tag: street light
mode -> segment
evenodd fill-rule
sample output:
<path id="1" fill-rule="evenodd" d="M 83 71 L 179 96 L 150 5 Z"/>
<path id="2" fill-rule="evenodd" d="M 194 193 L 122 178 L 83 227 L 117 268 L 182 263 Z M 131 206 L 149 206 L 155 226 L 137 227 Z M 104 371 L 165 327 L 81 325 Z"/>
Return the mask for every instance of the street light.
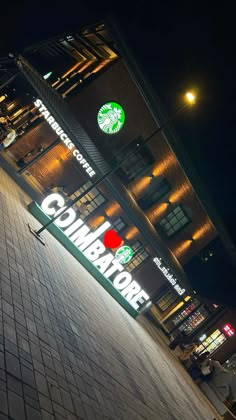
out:
<path id="1" fill-rule="evenodd" d="M 196 94 L 193 92 L 190 91 L 186 93 L 185 96 L 185 101 L 189 103 L 191 105 L 195 104 L 196 102 Z"/>
<path id="2" fill-rule="evenodd" d="M 68 205 L 64 207 L 64 211 L 55 216 L 37 231 L 33 230 L 31 226 L 28 224 L 30 231 L 42 242 L 41 237 L 40 239 L 40 234 L 52 224 L 58 218 L 82 198 L 87 194 L 95 187 L 107 178 L 123 165 L 123 163 L 127 161 L 132 157 L 148 143 L 155 135 L 163 130 L 167 124 L 175 118 L 179 114 L 185 109 L 189 106 L 194 104 L 196 101 L 195 95 L 191 92 L 187 92 L 185 95 L 185 104 L 180 108 L 171 116 L 156 130 L 147 138 L 143 141 L 137 144 L 135 150 L 130 153 L 120 162 L 116 165 L 104 175 L 103 175 L 82 193 L 69 203 Z"/>

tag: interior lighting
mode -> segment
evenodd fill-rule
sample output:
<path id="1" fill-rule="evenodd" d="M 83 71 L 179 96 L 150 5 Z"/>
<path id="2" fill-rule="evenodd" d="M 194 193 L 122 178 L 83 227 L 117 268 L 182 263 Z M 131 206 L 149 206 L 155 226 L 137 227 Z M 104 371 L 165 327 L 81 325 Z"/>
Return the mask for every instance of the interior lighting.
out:
<path id="1" fill-rule="evenodd" d="M 45 80 L 49 78 L 51 76 L 52 72 L 51 70 L 50 72 L 49 72 L 42 77 L 45 79 Z"/>

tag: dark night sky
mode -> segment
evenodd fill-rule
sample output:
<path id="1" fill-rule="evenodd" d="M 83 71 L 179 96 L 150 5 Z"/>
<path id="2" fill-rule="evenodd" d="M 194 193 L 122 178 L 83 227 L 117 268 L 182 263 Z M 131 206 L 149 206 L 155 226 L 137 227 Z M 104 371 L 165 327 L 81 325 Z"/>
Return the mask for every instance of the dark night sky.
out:
<path id="1" fill-rule="evenodd" d="M 13 3 L 5 15 L 5 19 L 1 19 L 0 48 L 3 54 L 11 50 L 17 51 L 34 42 L 96 21 L 112 10 L 118 18 L 130 45 L 157 93 L 161 98 L 169 113 L 172 113 L 179 103 L 180 94 L 189 88 L 196 86 L 199 90 L 199 101 L 196 107 L 186 114 L 181 116 L 177 126 L 182 139 L 199 173 L 203 178 L 209 193 L 235 241 L 236 241 L 236 225 L 234 216 L 236 208 L 236 190 L 234 182 L 235 158 L 234 125 L 233 115 L 235 102 L 234 91 L 234 58 L 235 52 L 233 11 L 223 9 L 210 2 L 197 2 L 193 7 L 192 2 L 162 2 L 153 4 L 146 2 L 130 3 L 131 10 L 124 7 L 125 2 L 87 2 L 69 2 L 68 9 L 65 2 L 60 8 L 54 3 L 24 2 L 13 7 Z"/>

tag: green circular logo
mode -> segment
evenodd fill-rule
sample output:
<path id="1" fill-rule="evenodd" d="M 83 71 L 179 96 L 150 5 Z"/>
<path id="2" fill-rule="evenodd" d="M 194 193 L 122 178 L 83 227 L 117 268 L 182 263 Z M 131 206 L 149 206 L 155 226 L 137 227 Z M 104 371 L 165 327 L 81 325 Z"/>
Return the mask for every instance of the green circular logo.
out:
<path id="1" fill-rule="evenodd" d="M 99 109 L 99 111 L 97 117 L 97 121 L 99 126 L 101 130 L 108 134 L 114 134 L 118 132 L 123 127 L 125 120 L 125 114 L 124 110 L 118 103 L 114 102 L 109 102 L 105 104 Z"/>
<path id="2" fill-rule="evenodd" d="M 128 246 L 121 246 L 116 252 L 115 257 L 121 264 L 125 264 L 129 262 L 132 259 L 133 255 L 133 250 Z"/>

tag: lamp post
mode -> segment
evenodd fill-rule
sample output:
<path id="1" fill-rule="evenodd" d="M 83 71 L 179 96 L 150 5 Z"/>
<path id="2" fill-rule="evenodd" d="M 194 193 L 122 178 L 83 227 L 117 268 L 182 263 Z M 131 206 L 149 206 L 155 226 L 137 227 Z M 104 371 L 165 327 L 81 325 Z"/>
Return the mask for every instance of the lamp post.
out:
<path id="1" fill-rule="evenodd" d="M 82 198 L 87 194 L 95 187 L 99 185 L 100 183 L 106 179 L 118 169 L 123 165 L 123 163 L 127 161 L 141 150 L 153 137 L 164 129 L 169 122 L 176 118 L 176 116 L 183 112 L 189 105 L 193 105 L 196 101 L 196 96 L 191 92 L 187 92 L 185 95 L 185 104 L 181 107 L 173 114 L 156 130 L 142 142 L 137 145 L 135 150 L 129 153 L 125 158 L 106 173 L 102 176 L 89 187 L 82 193 L 73 200 L 67 205 L 65 206 L 64 211 L 53 217 L 44 225 L 38 230 L 34 230 L 29 226 L 31 232 L 41 241 L 40 234 L 52 224 L 58 218 Z"/>

